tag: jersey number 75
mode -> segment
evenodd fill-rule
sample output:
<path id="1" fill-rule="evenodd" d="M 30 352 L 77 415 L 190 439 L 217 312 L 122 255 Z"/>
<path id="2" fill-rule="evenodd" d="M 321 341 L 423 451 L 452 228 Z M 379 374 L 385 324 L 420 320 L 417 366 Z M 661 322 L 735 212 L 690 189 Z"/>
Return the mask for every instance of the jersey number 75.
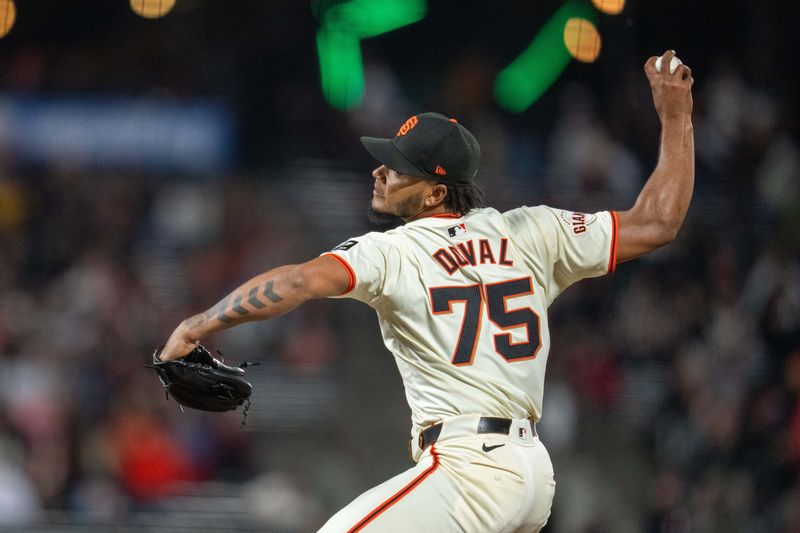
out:
<path id="1" fill-rule="evenodd" d="M 540 332 L 540 317 L 530 307 L 508 310 L 506 299 L 534 294 L 531 277 L 526 277 L 497 283 L 456 286 L 445 286 L 429 288 L 433 315 L 452 314 L 452 303 L 464 303 L 464 314 L 458 339 L 452 359 L 452 363 L 458 366 L 471 364 L 474 356 L 481 325 L 484 306 L 490 321 L 504 331 L 525 326 L 527 333 L 527 341 L 513 343 L 509 332 L 494 335 L 494 350 L 509 362 L 513 362 L 535 358 L 541 345 Z"/>

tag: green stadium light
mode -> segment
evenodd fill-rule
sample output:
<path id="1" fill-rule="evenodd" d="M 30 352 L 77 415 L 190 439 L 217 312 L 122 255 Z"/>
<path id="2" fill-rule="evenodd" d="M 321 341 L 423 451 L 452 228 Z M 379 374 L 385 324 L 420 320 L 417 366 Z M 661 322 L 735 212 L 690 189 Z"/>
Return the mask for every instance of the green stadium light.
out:
<path id="1" fill-rule="evenodd" d="M 424 16 L 426 11 L 425 0 L 352 0 L 346 3 L 331 8 L 328 12 L 328 17 L 330 21 L 355 33 L 362 39 L 386 33 L 421 20 Z"/>
<path id="2" fill-rule="evenodd" d="M 596 13 L 588 3 L 575 0 L 570 0 L 555 13 L 539 32 L 526 50 L 497 75 L 495 86 L 495 96 L 499 104 L 510 112 L 519 113 L 527 109 L 557 80 L 572 58 L 564 43 L 564 28 L 568 19 L 576 16 L 592 21 L 596 20 Z"/>
<path id="3" fill-rule="evenodd" d="M 321 23 L 317 36 L 317 44 L 323 94 L 326 99 L 333 107 L 345 111 L 357 107 L 362 101 L 364 90 L 364 75 L 360 44 L 360 40 L 386 33 L 421 20 L 426 14 L 426 0 L 352 0 L 345 2 L 337 2 L 329 0 L 319 0 L 312 5 Z"/>
<path id="4" fill-rule="evenodd" d="M 341 110 L 347 110 L 359 104 L 363 95 L 364 87 L 363 67 L 360 46 L 360 40 L 352 33 L 322 27 L 317 34 L 317 43 L 320 66 L 321 81 L 323 94 L 328 102 L 334 107 Z"/>

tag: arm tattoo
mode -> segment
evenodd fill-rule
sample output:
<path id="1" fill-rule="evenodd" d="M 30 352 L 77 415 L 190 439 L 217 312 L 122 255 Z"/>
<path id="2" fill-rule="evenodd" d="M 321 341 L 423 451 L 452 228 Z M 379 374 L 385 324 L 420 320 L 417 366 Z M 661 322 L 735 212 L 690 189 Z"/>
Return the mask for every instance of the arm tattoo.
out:
<path id="1" fill-rule="evenodd" d="M 257 296 L 258 287 L 254 287 L 249 291 L 248 303 L 252 306 L 257 309 L 261 309 L 267 306 L 259 300 Z"/>
<path id="2" fill-rule="evenodd" d="M 187 321 L 189 328 L 192 329 L 201 327 L 206 324 L 207 320 L 206 312 L 202 314 L 196 315 L 192 318 Z"/>
<path id="3" fill-rule="evenodd" d="M 240 294 L 234 299 L 232 310 L 237 313 L 241 315 L 245 315 L 249 313 L 247 309 L 241 306 L 242 298 L 244 297 Z"/>
<path id="4" fill-rule="evenodd" d="M 266 307 L 266 305 L 259 297 L 258 292 L 260 287 L 254 287 L 249 290 L 247 303 L 256 309 L 262 309 Z M 274 281 L 268 281 L 264 286 L 262 294 L 268 298 L 271 302 L 276 303 L 281 301 L 282 299 L 273 289 Z M 243 316 L 249 313 L 249 311 L 241 305 L 243 295 L 237 295 L 232 310 Z"/>
<path id="5" fill-rule="evenodd" d="M 234 321 L 234 317 L 228 316 L 228 310 L 242 316 L 248 315 L 250 311 L 242 305 L 243 297 L 242 293 L 237 294 L 232 293 L 218 303 L 199 317 L 192 324 L 192 328 L 205 324 L 207 320 L 214 316 L 220 321 L 224 323 L 230 323 Z M 261 287 L 254 287 L 250 289 L 246 302 L 255 309 L 262 309 L 266 307 L 265 302 L 260 298 L 258 293 Z M 283 298 L 273 290 L 274 282 L 269 280 L 263 287 L 262 294 L 273 303 L 281 302 Z"/>
<path id="6" fill-rule="evenodd" d="M 268 298 L 274 303 L 276 303 L 282 300 L 282 297 L 275 293 L 273 289 L 273 281 L 268 281 L 264 288 L 263 294 Z"/>
<path id="7" fill-rule="evenodd" d="M 230 295 L 219 302 L 213 307 L 206 312 L 206 316 L 210 318 L 212 316 L 216 314 L 216 318 L 222 322 L 228 323 L 232 321 L 233 319 L 227 316 L 225 313 L 228 303 L 231 297 Z"/>

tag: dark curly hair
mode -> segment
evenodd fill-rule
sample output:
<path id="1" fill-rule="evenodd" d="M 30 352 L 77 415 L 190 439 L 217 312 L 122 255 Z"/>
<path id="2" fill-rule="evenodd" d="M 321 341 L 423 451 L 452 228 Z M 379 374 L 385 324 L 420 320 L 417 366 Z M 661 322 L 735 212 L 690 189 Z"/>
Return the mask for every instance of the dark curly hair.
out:
<path id="1" fill-rule="evenodd" d="M 469 185 L 456 187 L 448 184 L 444 184 L 447 188 L 447 193 L 444 199 L 444 205 L 448 212 L 460 215 L 464 215 L 473 209 L 484 207 L 485 195 L 481 188 L 471 182 Z"/>

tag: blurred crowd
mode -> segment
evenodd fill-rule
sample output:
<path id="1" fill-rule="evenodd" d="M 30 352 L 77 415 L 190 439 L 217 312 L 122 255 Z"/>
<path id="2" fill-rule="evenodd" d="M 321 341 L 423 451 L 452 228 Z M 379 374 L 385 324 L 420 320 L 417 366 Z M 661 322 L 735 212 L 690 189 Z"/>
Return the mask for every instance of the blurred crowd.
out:
<path id="1" fill-rule="evenodd" d="M 260 394 L 243 429 L 241 413 L 207 414 L 179 410 L 145 365 L 179 320 L 208 308 L 247 278 L 274 266 L 306 260 L 372 228 L 363 216 L 371 192 L 370 161 L 358 143 L 358 135 L 387 135 L 410 114 L 433 109 L 457 117 L 482 141 L 483 161 L 479 179 L 492 205 L 500 209 L 539 204 L 588 212 L 629 208 L 656 161 L 659 127 L 640 65 L 622 61 L 609 84 L 583 78 L 577 67 L 525 115 L 506 115 L 492 102 L 493 59 L 476 49 L 460 50 L 429 92 L 424 79 L 406 80 L 381 57 L 365 56 L 367 92 L 362 106 L 346 114 L 328 109 L 301 74 L 271 87 L 268 95 L 235 96 L 248 165 L 212 179 L 119 169 L 91 169 L 77 159 L 27 165 L 0 145 L 0 531 L 77 527 L 164 531 L 175 528 L 309 532 L 360 492 L 411 465 L 405 455 L 408 416 L 397 375 L 370 310 L 348 302 L 314 301 L 275 321 L 243 326 L 208 339 L 210 347 L 266 364 L 247 370 Z M 676 242 L 652 255 L 621 265 L 607 278 L 582 282 L 566 291 L 551 307 L 551 350 L 540 434 L 553 456 L 558 487 L 549 532 L 796 532 L 800 530 L 800 238 L 800 143 L 793 92 L 767 88 L 749 79 L 738 65 L 722 61 L 695 70 L 696 191 L 689 214 Z M 113 91 L 115 77 L 93 75 L 110 70 L 117 56 L 70 47 L 52 59 L 53 49 L 32 47 L 4 55 L 3 91 L 35 95 L 56 87 L 82 92 L 92 90 L 98 77 Z M 154 76 L 175 98 L 203 93 L 211 67 L 172 56 Z M 228 52 L 211 62 L 231 75 L 230 93 L 264 80 L 265 73 L 234 74 L 257 60 Z M 275 132 L 247 137 L 264 124 L 241 109 L 251 104 L 274 119 Z M 249 41 L 288 39 L 289 23 L 274 35 L 243 35 Z M 168 41 L 148 47 L 156 65 Z M 145 53 L 133 67 L 149 73 Z"/>

